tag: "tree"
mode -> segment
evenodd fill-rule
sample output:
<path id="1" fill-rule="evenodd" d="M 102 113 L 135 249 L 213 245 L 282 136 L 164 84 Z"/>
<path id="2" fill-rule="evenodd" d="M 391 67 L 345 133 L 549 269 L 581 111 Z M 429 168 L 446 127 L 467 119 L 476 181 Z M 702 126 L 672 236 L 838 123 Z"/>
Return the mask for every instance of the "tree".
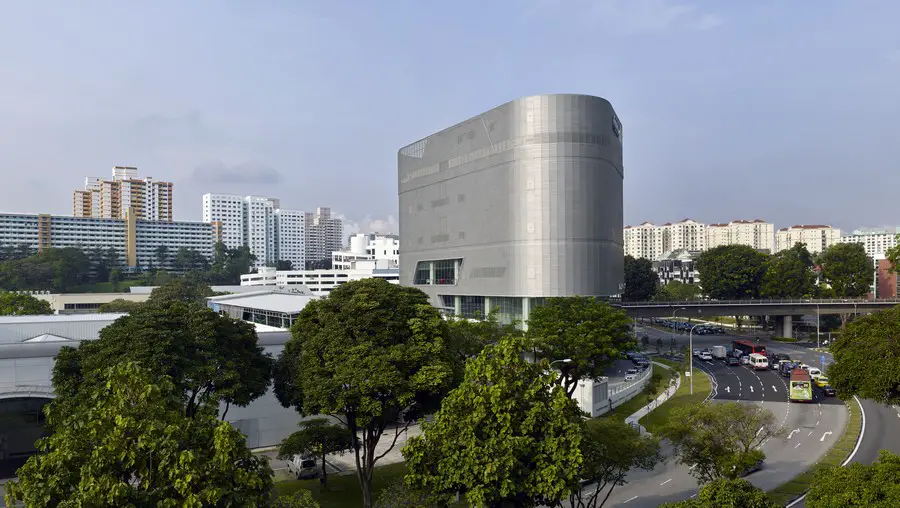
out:
<path id="1" fill-rule="evenodd" d="M 169 258 L 168 246 L 164 244 L 159 244 L 155 249 L 155 255 L 157 263 L 160 267 L 165 266 Z"/>
<path id="2" fill-rule="evenodd" d="M 325 418 L 314 418 L 308 420 L 304 420 L 298 423 L 300 430 L 291 434 L 281 442 L 278 454 L 278 459 L 288 459 L 296 455 L 315 456 L 321 459 L 322 475 L 321 479 L 323 487 L 327 489 L 327 478 L 326 455 L 337 453 L 342 454 L 352 448 L 351 437 L 345 426 L 335 425 Z"/>
<path id="3" fill-rule="evenodd" d="M 809 298 L 815 295 L 817 291 L 816 282 L 816 275 L 813 271 L 813 259 L 803 243 L 797 243 L 794 247 L 779 252 L 769 257 L 766 270 L 762 281 L 761 296 L 768 298 L 782 299 L 797 298 Z"/>
<path id="4" fill-rule="evenodd" d="M 382 490 L 378 498 L 375 503 L 375 508 L 421 508 L 441 506 L 432 496 L 425 492 L 408 487 L 403 480 L 399 480 L 392 483 Z"/>
<path id="5" fill-rule="evenodd" d="M 306 270 L 331 269 L 332 267 L 332 260 L 330 257 L 315 261 L 306 261 Z"/>
<path id="6" fill-rule="evenodd" d="M 750 467 L 766 457 L 759 447 L 764 441 L 780 433 L 774 414 L 767 409 L 755 405 L 728 402 L 719 404 L 680 407 L 674 410 L 669 422 L 660 433 L 673 444 L 675 455 L 679 463 L 692 466 L 691 474 L 703 483 L 722 478 L 737 479 Z"/>
<path id="7" fill-rule="evenodd" d="M 176 301 L 188 303 L 198 303 L 205 306 L 207 298 L 213 296 L 213 292 L 210 287 L 195 277 L 186 276 L 172 279 L 164 284 L 153 289 L 148 300 L 150 304 L 161 303 L 165 304 Z"/>
<path id="8" fill-rule="evenodd" d="M 184 273 L 194 271 L 205 271 L 209 269 L 209 260 L 201 253 L 195 250 L 184 247 L 180 247 L 176 253 L 172 263 L 175 270 Z"/>
<path id="9" fill-rule="evenodd" d="M 38 443 L 39 453 L 31 457 L 18 472 L 18 479 L 6 483 L 6 504 L 15 507 L 20 500 L 30 507 L 125 506 L 197 507 L 204 506 L 265 506 L 271 496 L 272 472 L 264 458 L 254 456 L 246 446 L 244 436 L 227 422 L 217 422 L 213 414 L 205 412 L 192 419 L 183 415 L 179 390 L 165 377 L 157 378 L 149 371 L 133 363 L 122 363 L 99 372 L 100 379 L 75 406 L 60 406 L 53 401 L 45 412 L 55 432 Z"/>
<path id="10" fill-rule="evenodd" d="M 661 505 L 661 508 L 781 508 L 782 505 L 770 498 L 765 492 L 743 479 L 719 479 L 706 484 L 700 489 L 697 498 Z M 807 495 L 806 502 L 807 506 L 813 508 Z"/>
<path id="11" fill-rule="evenodd" d="M 109 274 L 109 279 L 112 285 L 113 292 L 118 292 L 120 288 L 120 284 L 123 279 L 123 274 L 119 268 L 113 268 Z"/>
<path id="12" fill-rule="evenodd" d="M 53 371 L 54 389 L 59 399 L 75 399 L 83 389 L 94 383 L 98 373 L 108 366 L 125 361 L 133 361 L 151 370 L 154 375 L 169 377 L 182 395 L 185 415 L 196 416 L 205 405 L 218 414 L 219 406 L 224 404 L 223 420 L 230 405 L 245 406 L 265 394 L 269 386 L 273 361 L 258 344 L 257 334 L 251 324 L 226 317 L 198 305 L 174 300 L 164 303 L 148 302 L 102 329 L 98 340 L 82 342 L 78 348 L 65 347 L 59 352 Z"/>
<path id="13" fill-rule="evenodd" d="M 612 418 L 599 418 L 586 421 L 580 446 L 583 459 L 581 470 L 578 476 L 585 487 L 576 489 L 569 494 L 568 505 L 574 508 L 598 508 L 603 506 L 615 488 L 627 483 L 626 476 L 633 469 L 652 470 L 662 459 L 659 441 L 651 436 L 642 436 L 640 432 L 623 421 Z"/>
<path id="14" fill-rule="evenodd" d="M 281 495 L 274 500 L 271 505 L 271 508 L 320 508 L 319 503 L 314 499 L 310 490 L 305 489 L 301 489 L 289 495 Z"/>
<path id="15" fill-rule="evenodd" d="M 698 256 L 695 263 L 704 292 L 711 298 L 721 300 L 733 300 L 759 297 L 762 280 L 766 267 L 767 255 L 760 252 L 747 245 L 724 245 L 705 251 Z"/>
<path id="16" fill-rule="evenodd" d="M 896 343 L 900 332 L 900 307 L 896 306 L 889 309 L 862 316 L 849 323 L 841 334 L 836 337 L 830 345 L 830 349 L 835 361 L 829 365 L 827 371 L 830 383 L 844 399 L 855 395 L 890 405 L 900 404 L 900 344 Z"/>
<path id="17" fill-rule="evenodd" d="M 292 262 L 289 260 L 278 260 L 275 265 L 276 270 L 281 271 L 289 271 L 293 269 Z"/>
<path id="18" fill-rule="evenodd" d="M 50 306 L 49 302 L 37 298 L 31 295 L 8 292 L 0 292 L 0 315 L 8 316 L 25 315 L 30 315 L 53 314 L 53 310 Z"/>
<path id="19" fill-rule="evenodd" d="M 325 298 L 312 301 L 301 311 L 292 329 L 292 336 L 278 360 L 275 371 L 275 393 L 281 403 L 306 415 L 326 414 L 336 417 L 350 432 L 365 507 L 372 507 L 371 484 L 375 464 L 390 450 L 411 422 L 436 409 L 452 380 L 452 367 L 445 341 L 447 326 L 437 309 L 430 305 L 427 296 L 416 288 L 394 285 L 382 279 L 369 278 L 340 285 Z M 380 454 L 374 452 L 389 425 L 394 424 L 400 417 L 406 422 L 395 427 L 386 451 Z"/>
<path id="20" fill-rule="evenodd" d="M 687 284 L 677 280 L 670 280 L 667 284 L 658 286 L 657 290 L 652 299 L 659 301 L 689 301 L 697 299 L 701 292 L 699 286 L 695 284 Z"/>
<path id="21" fill-rule="evenodd" d="M 824 251 L 818 258 L 818 263 L 821 268 L 821 275 L 823 279 L 830 287 L 833 292 L 833 296 L 837 298 L 858 298 L 867 295 L 873 282 L 874 272 L 874 266 L 866 254 L 863 244 L 853 243 L 836 243 Z"/>
<path id="22" fill-rule="evenodd" d="M 636 259 L 630 255 L 626 255 L 624 263 L 624 277 L 625 285 L 622 298 L 627 301 L 648 301 L 656 292 L 659 283 L 659 279 L 653 268 L 652 264 L 649 260 L 642 258 Z"/>
<path id="23" fill-rule="evenodd" d="M 497 343 L 504 337 L 511 335 L 522 335 L 522 331 L 513 324 L 499 323 L 496 310 L 492 310 L 485 319 L 469 319 L 461 317 L 448 317 L 447 322 L 447 337 L 446 344 L 454 374 L 451 386 L 456 387 L 463 381 L 466 361 L 476 356 L 488 345 Z"/>
<path id="24" fill-rule="evenodd" d="M 122 298 L 117 298 L 107 303 L 103 304 L 98 308 L 98 312 L 105 313 L 131 313 L 138 309 L 142 304 L 136 301 L 126 300 Z"/>
<path id="25" fill-rule="evenodd" d="M 662 347 L 664 343 L 662 338 L 660 337 L 658 337 L 656 341 L 656 344 L 657 354 L 660 354 L 661 352 Z"/>
<path id="26" fill-rule="evenodd" d="M 900 507 L 900 491 L 897 487 L 900 482 L 900 457 L 886 450 L 881 450 L 877 461 L 869 465 L 854 463 L 844 467 L 835 467 L 821 468 L 816 471 L 805 502 L 808 508 Z"/>
<path id="27" fill-rule="evenodd" d="M 468 503 L 474 506 L 531 506 L 556 503 L 567 496 L 577 482 L 581 463 L 582 415 L 576 404 L 565 392 L 549 369 L 549 362 L 532 363 L 524 359 L 524 354 L 531 347 L 524 338 L 510 337 L 487 347 L 466 365 L 465 381 L 445 398 L 433 421 L 422 423 L 422 435 L 410 438 L 403 452 L 408 468 L 406 482 L 409 487 L 432 493 L 446 500 L 456 492 L 465 492 Z"/>
<path id="28" fill-rule="evenodd" d="M 630 332 L 631 323 L 625 312 L 595 298 L 574 296 L 550 298 L 544 304 L 532 310 L 528 323 L 528 335 L 538 356 L 552 362 L 559 360 L 571 360 L 565 363 L 559 363 L 560 379 L 568 396 L 572 396 L 580 379 L 596 379 L 603 375 L 605 370 L 623 352 L 636 346 Z"/>
<path id="29" fill-rule="evenodd" d="M 885 252 L 885 256 L 888 261 L 890 261 L 891 266 L 889 272 L 895 274 L 900 272 L 900 234 L 895 236 L 896 245 L 890 248 Z M 2 258 L 1 254 L 0 258 Z"/>

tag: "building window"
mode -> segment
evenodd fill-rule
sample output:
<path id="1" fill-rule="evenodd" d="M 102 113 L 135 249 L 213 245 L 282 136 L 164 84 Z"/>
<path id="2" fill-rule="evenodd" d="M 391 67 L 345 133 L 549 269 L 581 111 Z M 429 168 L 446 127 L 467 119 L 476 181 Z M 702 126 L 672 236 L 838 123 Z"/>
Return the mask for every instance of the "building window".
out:
<path id="1" fill-rule="evenodd" d="M 463 317 L 473 319 L 484 318 L 484 296 L 460 296 L 460 312 Z"/>
<path id="2" fill-rule="evenodd" d="M 461 258 L 455 259 L 433 260 L 420 261 L 417 263 L 413 283 L 415 285 L 455 285 L 462 262 Z"/>

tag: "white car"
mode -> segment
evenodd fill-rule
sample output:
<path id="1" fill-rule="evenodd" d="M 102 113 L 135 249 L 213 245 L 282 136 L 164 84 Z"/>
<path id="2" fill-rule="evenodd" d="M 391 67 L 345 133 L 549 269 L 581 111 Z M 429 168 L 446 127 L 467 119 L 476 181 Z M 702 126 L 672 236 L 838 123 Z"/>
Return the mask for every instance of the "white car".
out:
<path id="1" fill-rule="evenodd" d="M 626 373 L 625 377 L 625 381 L 631 381 L 636 379 L 638 373 L 637 369 L 629 369 Z"/>
<path id="2" fill-rule="evenodd" d="M 701 352 L 699 349 L 694 349 L 693 352 L 693 356 L 698 357 L 700 356 Z"/>
<path id="3" fill-rule="evenodd" d="M 740 357 L 740 361 L 741 365 L 748 365 L 750 362 L 749 356 L 745 355 L 743 355 Z"/>
<path id="4" fill-rule="evenodd" d="M 704 352 L 700 354 L 700 360 L 708 361 L 712 361 L 713 358 L 710 352 Z"/>

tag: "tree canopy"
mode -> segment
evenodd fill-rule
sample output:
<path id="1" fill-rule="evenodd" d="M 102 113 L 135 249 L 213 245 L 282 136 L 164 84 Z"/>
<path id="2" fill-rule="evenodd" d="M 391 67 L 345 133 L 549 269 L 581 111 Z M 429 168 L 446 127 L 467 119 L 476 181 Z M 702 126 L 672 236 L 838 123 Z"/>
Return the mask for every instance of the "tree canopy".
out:
<path id="1" fill-rule="evenodd" d="M 25 315 L 30 315 L 53 314 L 49 302 L 37 298 L 31 295 L 8 292 L 0 292 L 0 315 L 8 316 Z"/>
<path id="2" fill-rule="evenodd" d="M 622 298 L 627 301 L 649 301 L 656 292 L 659 283 L 659 279 L 653 268 L 651 261 L 643 258 L 636 259 L 628 254 L 624 261 L 624 282 L 625 284 Z"/>
<path id="3" fill-rule="evenodd" d="M 210 287 L 197 277 L 189 276 L 185 276 L 172 279 L 164 284 L 153 289 L 148 300 L 148 304 L 167 304 L 171 302 L 197 303 L 206 306 L 206 299 L 214 294 Z"/>
<path id="4" fill-rule="evenodd" d="M 866 255 L 864 245 L 857 243 L 836 243 L 828 248 L 819 256 L 817 261 L 821 268 L 821 277 L 830 287 L 833 297 L 840 298 L 857 298 L 867 295 L 873 282 L 874 272 L 874 266 L 872 260 Z"/>
<path id="5" fill-rule="evenodd" d="M 835 361 L 828 365 L 827 371 L 830 383 L 841 397 L 847 398 L 853 395 L 874 400 L 886 404 L 900 404 L 900 343 L 896 342 L 900 334 L 900 305 L 888 309 L 859 317 L 848 324 L 841 334 L 834 339 L 829 348 Z"/>
<path id="6" fill-rule="evenodd" d="M 579 379 L 595 379 L 603 375 L 605 370 L 622 353 L 636 346 L 630 332 L 631 323 L 625 312 L 603 301 L 589 297 L 572 296 L 548 298 L 544 304 L 532 310 L 529 318 L 527 334 L 537 355 L 551 362 L 559 369 L 561 380 L 568 396 L 575 392 Z"/>
<path id="7" fill-rule="evenodd" d="M 292 327 L 292 336 L 278 360 L 275 371 L 275 393 L 281 403 L 306 415 L 325 414 L 337 417 L 350 431 L 365 507 L 372 505 L 370 485 L 375 464 L 383 455 L 376 455 L 375 448 L 388 427 L 402 417 L 404 421 L 411 422 L 437 409 L 452 380 L 451 358 L 446 345 L 447 324 L 422 291 L 414 288 L 391 284 L 383 279 L 369 278 L 344 284 L 332 290 L 327 298 L 312 301 L 303 309 Z M 406 427 L 402 425 L 391 432 L 390 450 Z"/>
<path id="8" fill-rule="evenodd" d="M 765 273 L 762 280 L 761 295 L 766 298 L 784 299 L 795 298 L 809 298 L 815 295 L 817 291 L 816 280 L 816 275 L 813 271 L 813 259 L 803 243 L 797 243 L 794 247 L 779 252 L 769 257 Z"/>
<path id="9" fill-rule="evenodd" d="M 900 505 L 900 456 L 885 450 L 881 450 L 877 461 L 869 465 L 854 463 L 844 467 L 819 468 L 816 472 L 805 501 L 807 508 L 851 508 L 855 507 L 892 508 Z"/>
<path id="10" fill-rule="evenodd" d="M 252 455 L 246 445 L 244 436 L 227 422 L 219 422 L 211 412 L 203 412 L 191 419 L 183 414 L 180 391 L 169 379 L 157 376 L 134 363 L 121 363 L 97 373 L 99 378 L 76 404 L 61 406 L 54 401 L 46 409 L 47 419 L 54 429 L 52 436 L 39 440 L 39 453 L 31 457 L 18 472 L 18 479 L 6 483 L 6 503 L 13 507 L 18 499 L 31 507 L 124 506 L 193 507 L 210 506 L 266 506 L 271 496 L 272 472 L 264 458 Z"/>
<path id="11" fill-rule="evenodd" d="M 143 304 L 139 302 L 121 298 L 117 298 L 107 303 L 103 304 L 98 308 L 98 312 L 118 313 L 122 312 L 127 313 L 133 312 Z"/>
<path id="12" fill-rule="evenodd" d="M 766 267 L 767 255 L 760 252 L 747 245 L 726 245 L 713 248 L 703 252 L 696 259 L 695 264 L 704 292 L 711 298 L 721 300 L 732 300 L 754 298 L 758 298 L 760 294 L 761 284 Z"/>
<path id="13" fill-rule="evenodd" d="M 498 343 L 503 337 L 510 335 L 522 335 L 522 331 L 513 324 L 503 324 L 498 321 L 496 311 L 492 311 L 485 319 L 479 320 L 460 317 L 448 317 L 447 322 L 447 333 L 446 346 L 449 354 L 454 375 L 452 386 L 457 386 L 463 379 L 466 361 L 480 353 L 486 345 Z"/>
<path id="14" fill-rule="evenodd" d="M 689 301 L 697 299 L 700 295 L 701 291 L 700 285 L 683 283 L 679 280 L 670 280 L 667 284 L 659 286 L 652 299 L 658 301 Z"/>
<path id="15" fill-rule="evenodd" d="M 53 371 L 53 385 L 59 398 L 76 397 L 85 385 L 90 385 L 103 368 L 124 361 L 133 361 L 151 370 L 154 375 L 169 376 L 182 395 L 187 416 L 196 414 L 202 406 L 209 405 L 217 411 L 220 404 L 224 404 L 226 413 L 229 405 L 245 406 L 267 392 L 273 361 L 258 344 L 256 332 L 251 324 L 225 317 L 197 304 L 173 301 L 146 303 L 130 314 L 120 318 L 103 329 L 98 340 L 82 342 L 78 348 L 65 347 L 59 352 Z"/>
<path id="16" fill-rule="evenodd" d="M 746 469 L 766 457 L 759 447 L 765 440 L 780 433 L 774 414 L 769 410 L 755 405 L 727 402 L 726 403 L 695 406 L 684 406 L 675 409 L 660 434 L 672 443 L 678 462 L 693 467 L 690 473 L 703 483 L 723 478 L 738 479 Z"/>
<path id="17" fill-rule="evenodd" d="M 336 425 L 325 418 L 312 418 L 307 420 L 303 420 L 298 423 L 300 430 L 293 433 L 282 441 L 279 447 L 278 459 L 289 459 L 296 455 L 316 457 L 321 460 L 322 484 L 327 487 L 327 479 L 326 456 L 330 454 L 340 454 L 352 448 L 352 442 L 351 437 L 346 427 L 342 425 Z"/>
<path id="18" fill-rule="evenodd" d="M 581 463 L 582 415 L 576 404 L 564 391 L 548 368 L 548 362 L 532 363 L 522 357 L 530 346 L 524 338 L 510 337 L 486 348 L 466 365 L 465 381 L 445 398 L 433 421 L 422 423 L 422 435 L 410 438 L 403 450 L 408 469 L 406 480 L 409 486 L 447 499 L 458 491 L 465 492 L 466 499 L 472 506 L 498 506 L 502 501 L 519 506 L 551 505 L 567 496 L 577 483 Z"/>
<path id="19" fill-rule="evenodd" d="M 765 492 L 743 479 L 717 479 L 701 487 L 697 498 L 661 505 L 661 508 L 781 508 L 782 505 L 770 498 Z M 814 507 L 807 501 L 807 505 L 811 508 Z"/>
<path id="20" fill-rule="evenodd" d="M 91 275 L 92 261 L 82 250 L 74 248 L 50 249 L 22 258 L 18 257 L 11 257 L 0 263 L 0 288 L 11 291 L 24 290 L 44 290 L 56 292 L 70 292 L 79 286 L 106 276 L 102 271 L 92 279 Z M 100 262 L 95 259 L 94 263 Z"/>

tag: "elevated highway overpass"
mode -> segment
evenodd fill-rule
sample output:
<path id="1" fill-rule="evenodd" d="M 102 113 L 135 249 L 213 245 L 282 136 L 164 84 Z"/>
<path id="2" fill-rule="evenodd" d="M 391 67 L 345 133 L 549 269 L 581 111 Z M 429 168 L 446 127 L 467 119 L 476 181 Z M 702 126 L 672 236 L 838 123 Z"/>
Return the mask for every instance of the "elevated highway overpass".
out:
<path id="1" fill-rule="evenodd" d="M 776 332 L 785 337 L 791 336 L 792 324 L 792 317 L 799 315 L 829 315 L 869 313 L 890 308 L 900 303 L 900 298 L 874 300 L 864 299 L 760 299 L 738 300 L 703 300 L 672 302 L 620 302 L 616 304 L 634 318 L 655 318 L 676 316 L 686 318 L 704 318 L 718 316 L 772 316 L 776 318 Z"/>

